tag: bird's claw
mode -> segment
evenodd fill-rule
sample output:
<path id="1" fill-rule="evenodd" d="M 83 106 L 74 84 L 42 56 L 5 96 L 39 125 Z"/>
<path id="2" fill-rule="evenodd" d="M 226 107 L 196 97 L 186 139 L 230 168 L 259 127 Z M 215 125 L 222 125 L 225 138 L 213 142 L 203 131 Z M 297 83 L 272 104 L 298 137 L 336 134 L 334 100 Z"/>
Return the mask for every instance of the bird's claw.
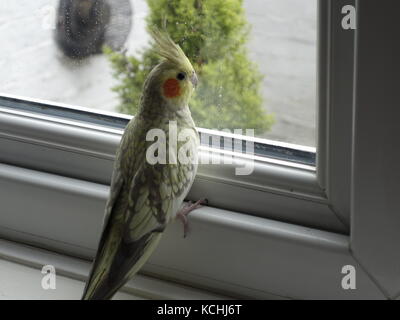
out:
<path id="1" fill-rule="evenodd" d="M 193 203 L 192 201 L 188 201 L 188 202 L 177 214 L 177 218 L 180 219 L 183 225 L 184 229 L 184 238 L 186 238 L 186 237 L 189 232 L 189 226 L 188 217 L 189 213 L 205 205 L 208 205 L 208 200 L 206 199 L 202 199 Z"/>

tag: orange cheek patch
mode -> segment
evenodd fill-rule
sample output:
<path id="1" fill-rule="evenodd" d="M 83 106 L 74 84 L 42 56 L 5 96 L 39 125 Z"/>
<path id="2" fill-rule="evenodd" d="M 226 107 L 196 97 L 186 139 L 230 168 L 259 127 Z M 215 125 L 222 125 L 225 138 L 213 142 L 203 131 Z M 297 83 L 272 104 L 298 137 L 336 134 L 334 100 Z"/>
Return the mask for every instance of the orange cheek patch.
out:
<path id="1" fill-rule="evenodd" d="M 169 98 L 173 98 L 179 96 L 180 94 L 180 88 L 179 81 L 175 79 L 171 78 L 167 80 L 166 80 L 163 86 L 164 94 L 165 96 Z"/>

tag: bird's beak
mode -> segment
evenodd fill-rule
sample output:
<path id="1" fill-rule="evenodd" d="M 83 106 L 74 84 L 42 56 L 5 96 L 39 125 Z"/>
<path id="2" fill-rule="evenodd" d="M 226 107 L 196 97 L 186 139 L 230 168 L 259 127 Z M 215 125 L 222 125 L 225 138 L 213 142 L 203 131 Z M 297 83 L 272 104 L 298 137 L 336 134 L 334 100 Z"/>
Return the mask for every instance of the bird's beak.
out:
<path id="1" fill-rule="evenodd" d="M 194 88 L 196 88 L 198 84 L 198 78 L 196 73 L 194 72 L 191 78 L 191 82 L 192 82 Z"/>

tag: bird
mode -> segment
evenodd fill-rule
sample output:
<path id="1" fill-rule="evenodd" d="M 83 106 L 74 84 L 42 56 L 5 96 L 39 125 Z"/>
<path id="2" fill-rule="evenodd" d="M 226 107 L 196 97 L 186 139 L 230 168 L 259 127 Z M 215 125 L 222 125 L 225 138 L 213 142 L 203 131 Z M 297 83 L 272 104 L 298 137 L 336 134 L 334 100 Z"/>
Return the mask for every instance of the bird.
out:
<path id="1" fill-rule="evenodd" d="M 126 127 L 116 153 L 109 196 L 105 210 L 104 225 L 97 252 L 82 298 L 84 300 L 96 300 L 111 299 L 120 288 L 140 270 L 157 246 L 167 225 L 177 217 L 183 224 L 185 237 L 188 231 L 187 214 L 207 203 L 205 199 L 185 204 L 183 202 L 194 181 L 197 169 L 197 150 L 199 146 L 199 136 L 189 109 L 189 102 L 198 82 L 198 77 L 191 63 L 181 48 L 170 37 L 166 32 L 158 29 L 153 29 L 149 31 L 154 41 L 154 49 L 163 60 L 151 70 L 144 83 L 137 113 Z M 149 149 L 155 142 L 145 138 L 150 130 L 162 130 L 167 137 L 161 145 L 166 151 L 158 150 L 153 154 L 157 157 L 163 152 L 168 154 L 168 161 L 149 162 Z M 178 132 L 185 132 L 185 139 L 171 142 L 170 125 L 175 125 Z M 176 161 L 182 148 L 190 161 Z"/>

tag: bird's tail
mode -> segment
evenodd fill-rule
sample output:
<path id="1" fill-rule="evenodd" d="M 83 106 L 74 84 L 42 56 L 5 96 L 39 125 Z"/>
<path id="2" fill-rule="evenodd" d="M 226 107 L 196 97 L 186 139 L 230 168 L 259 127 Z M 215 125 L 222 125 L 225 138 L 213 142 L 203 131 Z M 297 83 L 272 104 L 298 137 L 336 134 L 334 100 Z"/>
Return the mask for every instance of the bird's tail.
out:
<path id="1" fill-rule="evenodd" d="M 105 282 L 100 281 L 98 286 L 97 287 L 93 287 L 93 286 L 85 288 L 84 292 L 82 296 L 81 300 L 110 300 L 115 294 L 118 290 L 119 286 L 113 288 Z"/>
<path id="2" fill-rule="evenodd" d="M 96 264 L 97 258 L 96 259 L 92 269 L 91 274 L 85 288 L 82 298 L 82 300 L 106 300 L 111 299 L 116 292 L 132 277 L 136 274 L 148 259 L 156 247 L 159 242 L 161 237 L 161 233 L 151 233 L 137 241 L 127 244 L 121 242 L 116 253 L 113 257 L 113 261 L 109 268 L 100 268 L 102 264 Z"/>

